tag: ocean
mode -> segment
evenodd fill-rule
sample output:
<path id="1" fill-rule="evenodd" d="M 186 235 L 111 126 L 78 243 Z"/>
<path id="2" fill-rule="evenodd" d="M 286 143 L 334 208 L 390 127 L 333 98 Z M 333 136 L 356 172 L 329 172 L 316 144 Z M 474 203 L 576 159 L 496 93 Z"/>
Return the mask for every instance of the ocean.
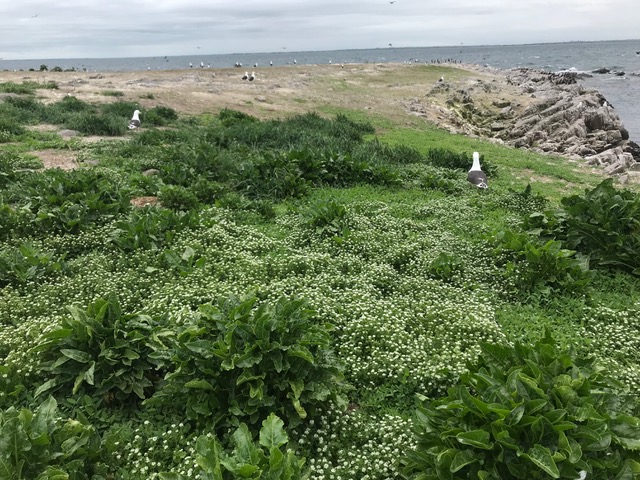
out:
<path id="1" fill-rule="evenodd" d="M 50 69 L 56 66 L 67 69 L 94 71 L 125 71 L 167 69 L 188 69 L 190 63 L 198 69 L 202 61 L 205 67 L 220 68 L 232 67 L 239 61 L 245 69 L 268 68 L 271 61 L 274 66 L 313 64 L 411 62 L 429 63 L 433 61 L 453 60 L 464 63 L 484 65 L 502 69 L 518 67 L 527 67 L 549 71 L 574 70 L 581 72 L 590 72 L 603 67 L 612 71 L 608 74 L 595 74 L 579 81 L 587 87 L 594 88 L 601 92 L 618 113 L 633 140 L 640 144 L 640 40 L 621 40 L 617 41 L 575 42 L 514 45 L 467 46 L 398 48 L 358 49 L 350 50 L 253 53 L 127 58 L 50 59 L 28 60 L 0 60 L 0 70 L 39 69 L 41 65 L 47 65 Z M 625 72 L 617 75 L 612 72 Z"/>

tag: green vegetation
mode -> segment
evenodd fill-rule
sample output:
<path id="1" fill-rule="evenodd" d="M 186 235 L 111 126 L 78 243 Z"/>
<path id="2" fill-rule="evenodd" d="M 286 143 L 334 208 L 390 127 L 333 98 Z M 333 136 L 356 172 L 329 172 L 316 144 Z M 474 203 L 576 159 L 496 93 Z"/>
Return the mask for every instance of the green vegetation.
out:
<path id="1" fill-rule="evenodd" d="M 219 115 L 180 119 L 174 110 L 159 106 L 141 112 L 145 128 L 122 139 L 98 142 L 64 141 L 27 128 L 42 123 L 86 126 L 85 133 L 114 135 L 116 123 L 125 127 L 136 103 L 119 101 L 98 107 L 70 97 L 46 106 L 28 95 L 0 102 L 0 144 L 0 477 L 10 479 L 164 479 L 301 478 L 335 480 L 523 478 L 636 478 L 640 461 L 640 279 L 638 275 L 638 194 L 581 172 L 561 161 L 445 133 L 430 127 L 411 129 L 343 110 L 327 117 L 314 113 L 263 122 L 239 111 L 223 110 Z M 33 151 L 62 148 L 76 154 L 82 167 L 73 171 L 41 170 Z M 466 174 L 473 149 L 482 152 L 491 187 L 481 192 L 468 185 Z M 134 207 L 139 197 L 152 197 L 159 205 Z"/>

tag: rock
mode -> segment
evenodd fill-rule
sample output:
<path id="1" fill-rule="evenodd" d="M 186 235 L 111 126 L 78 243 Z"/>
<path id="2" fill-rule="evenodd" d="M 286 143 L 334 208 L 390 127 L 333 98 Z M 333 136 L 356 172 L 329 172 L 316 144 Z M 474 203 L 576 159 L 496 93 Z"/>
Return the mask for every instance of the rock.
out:
<path id="1" fill-rule="evenodd" d="M 511 106 L 511 102 L 507 100 L 494 100 L 492 103 L 492 105 L 498 108 L 504 108 L 509 107 Z"/>
<path id="2" fill-rule="evenodd" d="M 58 132 L 57 132 L 59 136 L 66 139 L 78 136 L 79 132 L 74 130 L 66 129 Z"/>
<path id="3" fill-rule="evenodd" d="M 618 183 L 622 185 L 626 185 L 628 184 L 630 180 L 630 176 L 627 174 L 622 174 L 618 179 Z"/>
<path id="4" fill-rule="evenodd" d="M 623 71 L 614 71 L 613 74 L 617 76 L 624 76 L 625 74 L 625 72 Z"/>
<path id="5" fill-rule="evenodd" d="M 606 74 L 610 73 L 610 69 L 604 68 L 606 67 L 602 67 L 598 69 L 592 71 L 592 73 L 597 74 Z"/>
<path id="6" fill-rule="evenodd" d="M 495 131 L 494 132 L 503 130 L 506 128 L 504 124 L 503 123 L 495 122 L 493 123 L 492 123 L 490 127 L 491 131 Z"/>
<path id="7" fill-rule="evenodd" d="M 148 169 L 143 171 L 142 174 L 144 176 L 154 176 L 159 174 L 161 172 L 157 169 L 155 169 L 151 168 L 153 169 Z"/>

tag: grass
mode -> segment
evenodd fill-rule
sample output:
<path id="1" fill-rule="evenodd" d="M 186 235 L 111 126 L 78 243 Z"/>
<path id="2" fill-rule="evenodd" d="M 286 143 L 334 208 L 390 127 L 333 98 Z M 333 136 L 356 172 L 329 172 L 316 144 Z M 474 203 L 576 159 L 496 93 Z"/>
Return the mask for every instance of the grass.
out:
<path id="1" fill-rule="evenodd" d="M 25 130 L 12 134 L 17 142 L 0 145 L 0 260 L 5 266 L 0 277 L 0 409 L 16 405 L 34 410 L 42 401 L 33 394 L 47 378 L 47 370 L 39 370 L 41 335 L 68 318 L 68 305 L 84 309 L 99 297 L 116 294 L 124 314 L 142 313 L 172 338 L 190 325 L 199 306 L 217 298 L 250 293 L 265 302 L 296 296 L 306 299 L 318 324 L 332 324 L 331 345 L 352 388 L 346 391 L 349 406 L 326 403 L 295 428 L 287 426 L 292 447 L 318 479 L 400 479 L 397 461 L 416 442 L 410 432 L 416 394 L 439 397 L 478 355 L 480 342 L 535 342 L 548 327 L 563 346 L 594 354 L 638 397 L 640 379 L 636 338 L 640 291 L 638 278 L 620 271 L 594 270 L 591 286 L 584 294 L 571 294 L 551 282 L 524 295 L 518 291 L 519 274 L 507 269 L 512 257 L 497 250 L 494 236 L 501 231 L 522 231 L 522 217 L 539 208 L 539 196 L 555 207 L 563 197 L 599 183 L 600 178 L 565 161 L 444 132 L 421 122 L 410 127 L 371 112 L 326 105 L 318 114 L 262 123 L 233 112 L 187 119 L 164 107 L 144 110 L 141 117 L 173 128 L 139 131 L 131 140 L 91 143 L 54 141 L 50 134 Z M 185 421 L 176 400 L 176 412 L 160 411 L 131 398 L 120 404 L 110 398 L 76 394 L 55 392 L 63 416 L 91 424 L 95 435 L 85 448 L 95 467 L 122 478 L 155 478 L 163 470 L 193 478 L 197 471 L 196 436 L 212 432 L 196 420 Z M 29 112 L 34 124 L 50 120 L 105 135 L 125 125 L 137 103 L 120 101 L 99 107 L 70 99 L 47 106 L 34 102 L 3 104 L 2 117 L 13 121 L 16 110 Z M 468 186 L 465 170 L 431 166 L 425 155 L 435 147 L 458 153 L 478 150 L 499 169 L 486 192 Z M 99 165 L 74 172 L 19 172 L 38 163 L 28 152 L 44 147 L 74 149 L 81 157 L 99 160 Z M 419 75 L 454 75 L 458 70 L 436 66 L 412 66 L 404 73 L 406 82 Z M 141 195 L 162 196 L 168 205 L 132 211 L 128 199 Z M 145 177 L 140 173 L 153 167 L 159 174 Z M 614 354 L 617 343 L 628 345 L 623 353 Z M 219 434 L 226 449 L 230 432 Z M 631 334 L 615 328 L 623 323 Z M 157 358 L 169 362 L 167 351 Z M 523 191 L 532 182 L 532 195 Z M 383 72 L 377 82 L 387 82 Z"/>

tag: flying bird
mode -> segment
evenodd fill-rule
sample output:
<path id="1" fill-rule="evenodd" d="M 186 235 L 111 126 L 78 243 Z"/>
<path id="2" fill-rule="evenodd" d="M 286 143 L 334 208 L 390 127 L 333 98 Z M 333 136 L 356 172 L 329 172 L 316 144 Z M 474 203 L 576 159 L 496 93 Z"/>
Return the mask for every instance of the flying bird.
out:
<path id="1" fill-rule="evenodd" d="M 468 177 L 467 178 L 470 183 L 478 188 L 483 189 L 488 189 L 488 183 L 486 174 L 482 170 L 480 164 L 480 156 L 478 152 L 473 152 L 473 163 L 471 168 L 468 173 Z"/>
<path id="2" fill-rule="evenodd" d="M 396 3 L 396 0 L 390 0 L 389 3 L 392 4 Z"/>
<path id="3" fill-rule="evenodd" d="M 129 123 L 128 128 L 131 130 L 136 129 L 140 127 L 140 123 L 139 114 L 142 113 L 138 110 L 135 110 L 131 119 Z"/>

